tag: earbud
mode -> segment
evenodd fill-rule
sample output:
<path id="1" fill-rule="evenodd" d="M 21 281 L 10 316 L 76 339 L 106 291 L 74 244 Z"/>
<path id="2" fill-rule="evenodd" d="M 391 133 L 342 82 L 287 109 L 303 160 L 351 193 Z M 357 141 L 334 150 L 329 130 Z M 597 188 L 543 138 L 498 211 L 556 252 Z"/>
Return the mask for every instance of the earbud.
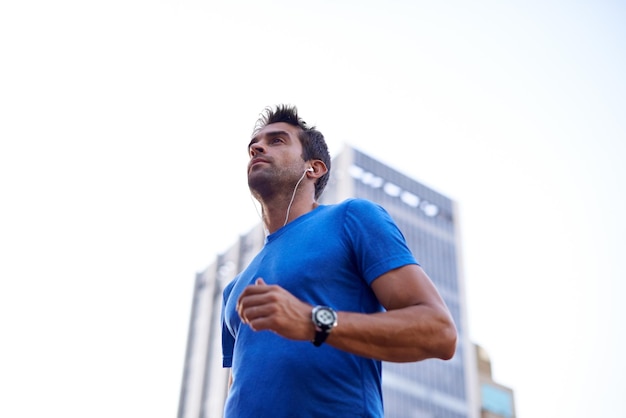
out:
<path id="1" fill-rule="evenodd" d="M 310 168 L 306 169 L 306 172 L 314 172 L 314 169 L 312 167 L 308 167 Z"/>

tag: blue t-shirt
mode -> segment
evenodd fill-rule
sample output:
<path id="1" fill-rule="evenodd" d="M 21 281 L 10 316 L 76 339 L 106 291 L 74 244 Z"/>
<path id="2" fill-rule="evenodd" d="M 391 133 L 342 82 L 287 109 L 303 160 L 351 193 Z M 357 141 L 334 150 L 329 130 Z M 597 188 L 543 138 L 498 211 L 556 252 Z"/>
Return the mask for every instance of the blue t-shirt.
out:
<path id="1" fill-rule="evenodd" d="M 417 264 L 402 234 L 383 207 L 362 199 L 350 199 L 338 205 L 323 205 L 291 222 L 267 237 L 265 246 L 244 270 L 224 290 L 222 343 L 224 367 L 232 367 L 233 381 L 225 407 L 225 418 L 348 417 L 383 417 L 381 381 L 381 362 L 348 353 L 325 344 L 317 348 L 309 341 L 292 341 L 269 331 L 253 332 L 248 325 L 242 324 L 236 310 L 237 300 L 244 288 L 261 276 L 267 284 L 278 284 L 300 299 L 313 305 L 327 305 L 339 311 L 372 313 L 384 310 L 369 286 L 375 279 L 393 269 L 409 264 Z"/>

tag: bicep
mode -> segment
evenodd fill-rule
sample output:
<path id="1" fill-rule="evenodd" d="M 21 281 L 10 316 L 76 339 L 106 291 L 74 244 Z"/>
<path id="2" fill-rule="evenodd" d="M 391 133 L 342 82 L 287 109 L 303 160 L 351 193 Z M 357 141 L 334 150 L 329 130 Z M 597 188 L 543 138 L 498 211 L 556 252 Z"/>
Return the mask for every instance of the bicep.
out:
<path id="1" fill-rule="evenodd" d="M 390 271 L 378 277 L 372 282 L 371 287 L 381 304 L 388 310 L 401 309 L 409 306 L 424 305 L 430 306 L 436 308 L 440 307 L 446 309 L 444 302 L 432 281 L 420 266 L 415 264 L 409 264 Z"/>

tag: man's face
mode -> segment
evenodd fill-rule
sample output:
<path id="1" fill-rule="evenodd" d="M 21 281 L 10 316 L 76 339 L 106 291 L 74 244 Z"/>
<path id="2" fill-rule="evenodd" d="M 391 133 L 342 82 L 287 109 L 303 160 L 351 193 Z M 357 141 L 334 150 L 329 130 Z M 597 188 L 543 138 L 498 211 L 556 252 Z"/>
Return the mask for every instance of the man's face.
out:
<path id="1" fill-rule="evenodd" d="M 282 122 L 267 125 L 256 133 L 250 142 L 249 146 L 248 183 L 253 193 L 263 195 L 267 192 L 278 192 L 283 186 L 291 189 L 304 172 L 306 164 L 302 158 L 302 146 L 298 136 L 301 128 Z"/>

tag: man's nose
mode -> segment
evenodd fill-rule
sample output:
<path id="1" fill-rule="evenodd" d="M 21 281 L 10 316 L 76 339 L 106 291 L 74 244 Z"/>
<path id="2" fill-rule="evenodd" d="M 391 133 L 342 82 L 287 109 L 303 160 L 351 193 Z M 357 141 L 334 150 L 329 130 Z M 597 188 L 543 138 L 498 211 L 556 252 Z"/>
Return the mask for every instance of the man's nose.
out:
<path id="1" fill-rule="evenodd" d="M 250 146 L 250 152 L 252 156 L 254 156 L 259 153 L 261 153 L 261 154 L 265 152 L 263 145 L 258 142 L 255 143 Z"/>

